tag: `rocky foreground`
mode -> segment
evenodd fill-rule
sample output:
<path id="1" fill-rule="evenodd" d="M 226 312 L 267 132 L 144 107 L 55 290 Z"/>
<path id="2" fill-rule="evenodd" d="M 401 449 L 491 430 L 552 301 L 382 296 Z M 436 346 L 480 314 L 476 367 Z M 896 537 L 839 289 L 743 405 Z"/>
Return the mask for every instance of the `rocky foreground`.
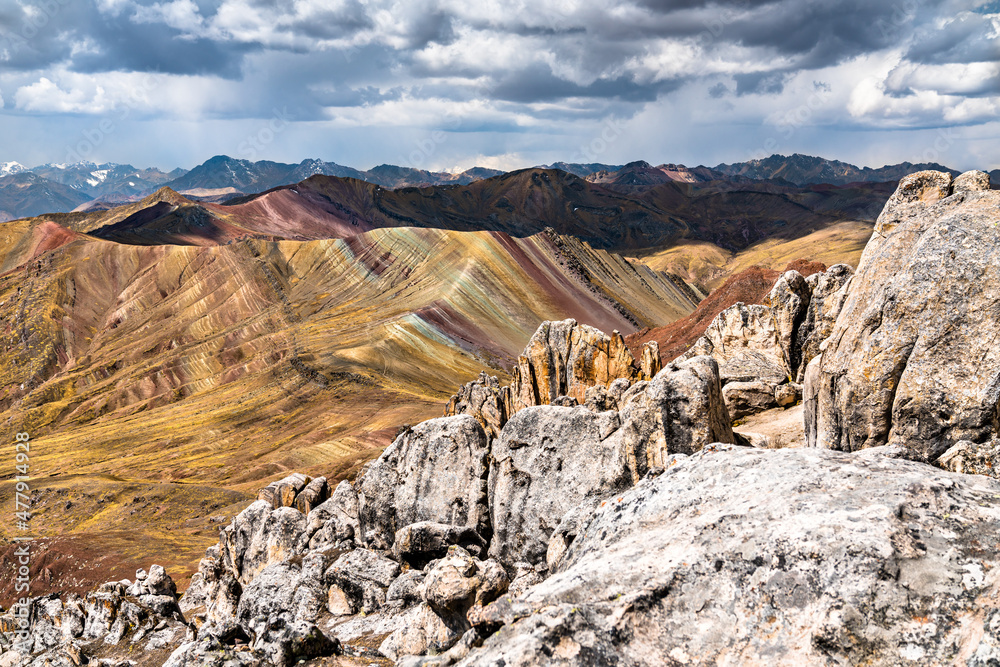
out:
<path id="1" fill-rule="evenodd" d="M 1000 320 L 993 256 L 1000 248 L 1000 196 L 979 171 L 959 176 L 924 171 L 903 180 L 883 213 L 857 272 L 840 265 L 808 279 L 788 271 L 761 306 L 738 304 L 720 314 L 690 352 L 662 367 L 655 344 L 634 359 L 617 333 L 610 336 L 570 320 L 542 324 L 519 359 L 509 387 L 486 375 L 460 389 L 441 417 L 406 430 L 354 480 L 329 488 L 325 479 L 295 474 L 269 486 L 221 532 L 187 591 L 179 599 L 167 573 L 155 565 L 132 581 L 109 582 L 86 596 L 36 598 L 0 618 L 0 665 L 363 665 L 1000 665 L 1000 480 L 995 478 L 1000 423 L 993 340 Z M 799 401 L 804 393 L 808 444 L 784 449 L 732 432 L 732 418 Z M 20 613 L 29 631 L 17 634 Z"/>

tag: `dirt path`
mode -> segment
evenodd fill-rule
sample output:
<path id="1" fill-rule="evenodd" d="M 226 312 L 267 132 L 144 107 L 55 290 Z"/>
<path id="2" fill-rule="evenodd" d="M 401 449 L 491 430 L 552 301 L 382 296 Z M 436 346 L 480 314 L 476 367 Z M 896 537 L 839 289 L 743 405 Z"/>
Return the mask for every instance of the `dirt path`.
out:
<path id="1" fill-rule="evenodd" d="M 802 403 L 788 408 L 776 408 L 744 418 L 739 425 L 733 430 L 745 435 L 752 433 L 767 437 L 772 448 L 791 447 L 805 447 L 805 439 L 803 419 L 803 408 Z"/>

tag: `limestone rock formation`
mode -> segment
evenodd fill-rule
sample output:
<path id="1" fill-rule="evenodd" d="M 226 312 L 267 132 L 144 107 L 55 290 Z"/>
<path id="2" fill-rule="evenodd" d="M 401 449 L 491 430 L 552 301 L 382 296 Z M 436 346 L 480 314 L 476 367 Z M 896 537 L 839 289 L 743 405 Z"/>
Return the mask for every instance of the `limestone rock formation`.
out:
<path id="1" fill-rule="evenodd" d="M 477 379 L 462 386 L 457 394 L 450 399 L 445 409 L 445 416 L 468 414 L 476 418 L 490 438 L 496 438 L 514 411 L 510 386 L 501 386 L 497 378 L 482 372 Z"/>
<path id="2" fill-rule="evenodd" d="M 775 665 L 863 664 L 877 666 L 958 664 L 985 665 L 1000 659 L 1000 611 L 983 601 L 995 599 L 994 571 L 1000 564 L 996 551 L 983 549 L 1000 527 L 1000 482 L 942 472 L 920 463 L 881 456 L 871 457 L 812 449 L 761 450 L 717 447 L 705 449 L 596 508 L 551 576 L 518 599 L 502 598 L 481 615 L 502 628 L 458 663 L 464 667 L 504 664 L 510 666 L 620 664 L 651 665 L 703 664 Z"/>
<path id="3" fill-rule="evenodd" d="M 496 439 L 507 422 L 519 410 L 536 405 L 560 405 L 566 407 L 585 405 L 596 411 L 618 410 L 617 398 L 635 382 L 652 379 L 661 369 L 658 344 L 654 341 L 644 345 L 638 361 L 634 358 L 617 331 L 608 335 L 592 327 L 570 320 L 542 322 L 519 357 L 509 386 L 501 386 L 498 378 L 481 373 L 477 379 L 463 385 L 449 401 L 444 412 L 445 416 L 468 414 L 477 419 L 491 440 Z"/>
<path id="4" fill-rule="evenodd" d="M 285 506 L 274 509 L 267 500 L 257 500 L 237 516 L 231 524 L 222 530 L 220 536 L 221 558 L 240 584 L 245 585 L 268 565 L 304 553 L 308 547 L 308 539 L 304 537 L 307 521 L 305 516 L 294 508 Z"/>
<path id="5" fill-rule="evenodd" d="M 1000 349 L 993 343 L 1000 320 L 1000 298 L 996 286 L 1000 281 L 1000 193 L 985 190 L 983 178 L 974 173 L 962 176 L 956 190 L 948 173 L 920 172 L 903 179 L 880 216 L 821 357 L 806 372 L 807 419 L 810 445 L 850 451 L 887 444 L 904 446 L 911 458 L 931 462 L 960 441 L 987 442 L 997 434 L 1000 417 Z"/>
<path id="6" fill-rule="evenodd" d="M 397 530 L 414 523 L 426 521 L 472 528 L 487 540 L 490 534 L 489 515 L 486 500 L 486 489 L 488 442 L 483 427 L 470 415 L 457 415 L 427 421 L 402 434 L 379 458 L 364 469 L 357 484 L 360 528 L 364 542 L 382 549 L 392 549 Z"/>
<path id="7" fill-rule="evenodd" d="M 847 286 L 854 273 L 853 269 L 845 264 L 838 264 L 830 267 L 824 272 L 811 275 L 806 280 L 810 289 L 810 297 L 808 309 L 805 318 L 800 327 L 798 341 L 801 346 L 801 358 L 796 374 L 796 381 L 802 383 L 808 363 L 820 353 L 820 346 L 829 336 L 846 297 Z"/>
<path id="8" fill-rule="evenodd" d="M 779 277 L 762 304 L 736 304 L 722 311 L 711 323 L 703 335 L 678 361 L 709 354 L 719 363 L 725 401 L 731 416 L 736 419 L 778 406 L 787 406 L 797 401 L 801 391 L 788 385 L 802 382 L 808 362 L 818 354 L 820 345 L 829 335 L 845 298 L 847 284 L 854 273 L 849 266 L 841 264 L 805 278 L 792 269 Z"/>
<path id="9" fill-rule="evenodd" d="M 532 406 L 519 411 L 505 427 L 500 437 L 493 445 L 489 481 L 489 502 L 494 533 L 489 554 L 510 569 L 515 562 L 544 563 L 550 534 L 565 513 L 588 498 L 605 496 L 628 487 L 631 482 L 626 460 L 617 444 L 607 443 L 600 426 L 601 416 L 583 407 Z"/>
<path id="10" fill-rule="evenodd" d="M 583 404 L 587 387 L 599 384 L 608 385 L 617 378 L 639 379 L 640 370 L 620 334 L 614 331 L 610 336 L 590 326 L 578 324 L 574 319 L 543 323 L 531 338 L 512 373 L 510 388 L 515 411 L 531 406 L 549 404 L 559 396 L 568 396 Z"/>
<path id="11" fill-rule="evenodd" d="M 714 442 L 733 443 L 734 439 L 730 418 L 722 396 L 718 365 L 711 357 L 701 356 L 667 366 L 650 381 L 635 384 L 618 400 L 622 407 L 618 416 L 622 426 L 616 437 L 621 439 L 620 447 L 633 481 L 637 481 L 651 470 L 662 468 L 674 453 L 690 454 Z"/>

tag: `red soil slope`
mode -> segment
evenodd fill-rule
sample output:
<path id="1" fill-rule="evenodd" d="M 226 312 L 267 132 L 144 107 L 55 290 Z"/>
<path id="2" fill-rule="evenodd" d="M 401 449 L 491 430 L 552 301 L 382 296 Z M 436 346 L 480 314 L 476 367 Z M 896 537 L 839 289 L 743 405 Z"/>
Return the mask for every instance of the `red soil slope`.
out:
<path id="1" fill-rule="evenodd" d="M 700 303 L 697 309 L 689 315 L 667 326 L 655 328 L 645 328 L 624 338 L 634 355 L 640 354 L 641 345 L 654 340 L 659 344 L 662 363 L 668 363 L 688 349 L 704 332 L 717 315 L 730 306 L 738 302 L 749 303 L 758 303 L 768 294 L 781 272 L 754 266 L 729 277 L 723 285 L 714 291 Z M 821 263 L 800 259 L 786 265 L 785 270 L 797 270 L 805 277 L 823 271 L 828 267 Z"/>

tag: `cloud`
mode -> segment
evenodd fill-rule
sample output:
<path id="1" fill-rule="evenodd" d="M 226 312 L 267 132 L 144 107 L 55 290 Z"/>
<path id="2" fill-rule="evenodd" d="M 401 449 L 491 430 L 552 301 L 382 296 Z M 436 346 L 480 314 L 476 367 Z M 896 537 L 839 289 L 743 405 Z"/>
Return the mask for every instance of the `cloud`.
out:
<path id="1" fill-rule="evenodd" d="M 758 127 L 765 137 L 785 134 L 793 121 L 796 139 L 807 136 L 809 126 L 848 131 L 986 124 L 1000 102 L 1000 7 L 984 0 L 407 0 L 113 0 L 53 0 L 49 3 L 0 5 L 0 86 L 8 91 L 7 106 L 22 114 L 102 116 L 119 110 L 145 75 L 157 83 L 147 100 L 129 106 L 149 120 L 236 119 L 268 118 L 275 108 L 287 108 L 292 120 L 341 130 L 371 126 L 427 132 L 440 125 L 443 113 L 459 120 L 454 129 L 483 139 L 475 154 L 488 145 L 506 155 L 528 156 L 550 137 L 571 135 L 585 143 L 603 118 L 630 119 L 668 113 L 671 127 L 704 133 L 707 141 L 717 141 L 708 124 Z"/>

